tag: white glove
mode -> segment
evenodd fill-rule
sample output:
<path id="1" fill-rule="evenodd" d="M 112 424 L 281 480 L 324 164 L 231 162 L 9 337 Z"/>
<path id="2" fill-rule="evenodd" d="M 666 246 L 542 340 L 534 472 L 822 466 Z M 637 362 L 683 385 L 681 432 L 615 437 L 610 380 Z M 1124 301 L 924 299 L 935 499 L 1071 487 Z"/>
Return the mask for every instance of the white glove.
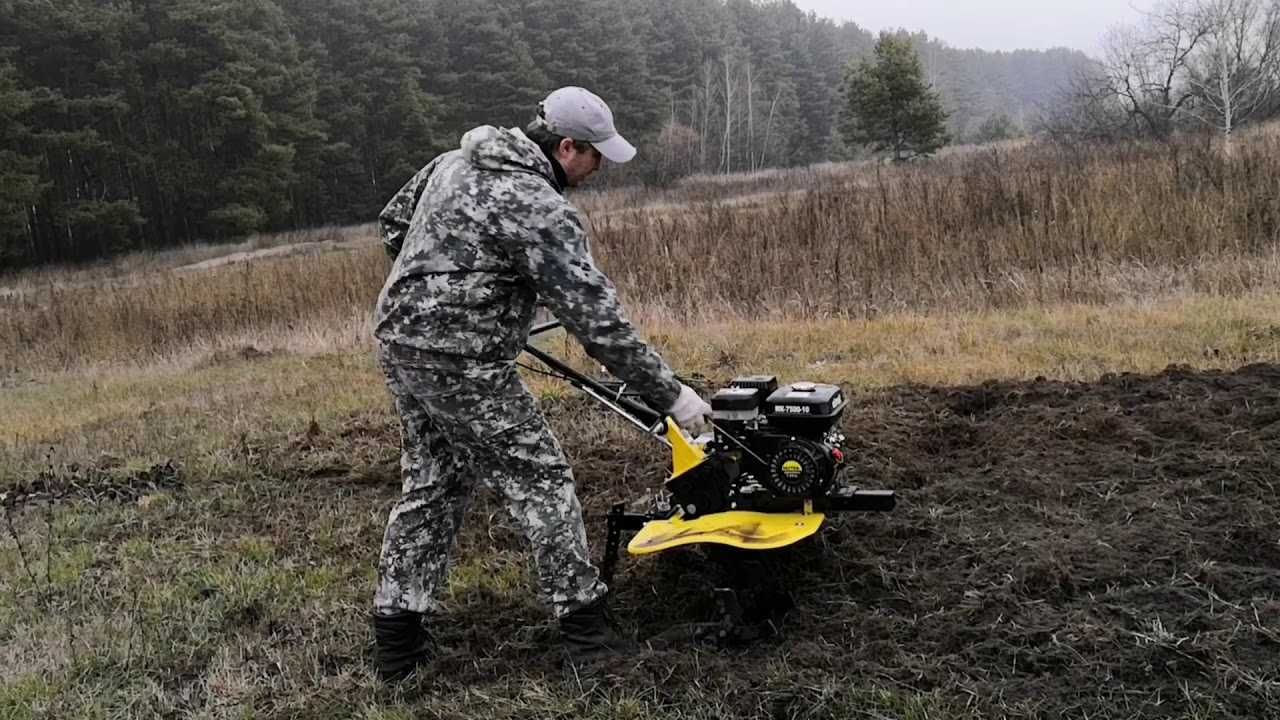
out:
<path id="1" fill-rule="evenodd" d="M 667 410 L 667 414 L 672 417 L 680 428 L 696 436 L 701 434 L 709 429 L 708 419 L 712 413 L 712 407 L 705 401 L 691 388 L 681 383 L 680 393 L 674 404 Z"/>

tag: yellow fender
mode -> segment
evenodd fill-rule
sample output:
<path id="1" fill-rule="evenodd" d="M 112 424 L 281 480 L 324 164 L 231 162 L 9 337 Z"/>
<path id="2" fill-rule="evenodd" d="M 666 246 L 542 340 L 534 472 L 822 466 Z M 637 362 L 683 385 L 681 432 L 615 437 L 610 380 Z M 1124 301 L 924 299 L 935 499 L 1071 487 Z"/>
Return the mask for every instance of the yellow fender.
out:
<path id="1" fill-rule="evenodd" d="M 721 544 L 749 550 L 765 550 L 785 547 L 816 533 L 826 517 L 823 513 L 801 514 L 795 513 L 777 514 L 741 511 L 730 511 L 702 516 L 688 521 L 679 516 L 666 520 L 647 522 L 628 544 L 628 552 L 634 555 L 651 554 L 682 545 L 701 543 Z"/>
<path id="2" fill-rule="evenodd" d="M 688 520 L 678 515 L 670 519 L 647 522 L 628 544 L 628 552 L 635 555 L 651 554 L 677 546 L 700 543 L 714 543 L 752 550 L 768 550 L 787 546 L 812 535 L 820 528 L 825 518 L 822 513 L 815 513 L 806 505 L 806 513 L 773 514 L 741 511 L 720 512 Z M 671 419 L 666 418 L 667 438 L 672 450 L 672 478 L 676 478 L 697 467 L 707 459 L 704 450 L 690 442 Z"/>

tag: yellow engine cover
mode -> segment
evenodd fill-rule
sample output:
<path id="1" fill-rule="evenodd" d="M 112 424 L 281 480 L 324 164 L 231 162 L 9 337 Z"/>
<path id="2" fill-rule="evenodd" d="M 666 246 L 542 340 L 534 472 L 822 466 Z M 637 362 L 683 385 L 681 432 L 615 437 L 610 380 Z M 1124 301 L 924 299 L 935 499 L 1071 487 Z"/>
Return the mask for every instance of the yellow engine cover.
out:
<path id="1" fill-rule="evenodd" d="M 699 543 L 713 543 L 751 550 L 764 550 L 784 547 L 810 536 L 819 529 L 825 517 L 822 513 L 802 514 L 774 514 L 739 511 L 731 511 L 707 515 L 690 520 L 678 516 L 667 520 L 647 522 L 628 544 L 628 552 L 635 555 L 651 554 L 678 546 Z"/>

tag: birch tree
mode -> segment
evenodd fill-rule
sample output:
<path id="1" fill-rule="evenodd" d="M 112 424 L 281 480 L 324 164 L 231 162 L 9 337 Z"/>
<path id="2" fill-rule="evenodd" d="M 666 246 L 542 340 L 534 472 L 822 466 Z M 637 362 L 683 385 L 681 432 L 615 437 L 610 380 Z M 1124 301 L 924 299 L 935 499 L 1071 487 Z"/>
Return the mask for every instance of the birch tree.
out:
<path id="1" fill-rule="evenodd" d="M 1206 28 L 1205 42 L 1201 53 L 1190 66 L 1189 86 L 1197 94 L 1198 102 L 1190 114 L 1223 135 L 1225 153 L 1231 154 L 1232 136 L 1237 127 L 1253 119 L 1266 109 L 1277 91 L 1277 61 L 1280 56 L 1280 2 L 1265 3 L 1261 0 L 1212 0 L 1203 7 L 1203 21 Z"/>

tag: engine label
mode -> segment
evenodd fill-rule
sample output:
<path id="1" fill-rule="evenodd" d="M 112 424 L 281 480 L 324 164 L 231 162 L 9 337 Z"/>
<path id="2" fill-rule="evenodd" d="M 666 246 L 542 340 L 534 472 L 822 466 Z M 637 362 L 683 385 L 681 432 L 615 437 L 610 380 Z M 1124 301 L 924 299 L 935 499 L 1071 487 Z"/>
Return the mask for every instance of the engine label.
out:
<path id="1" fill-rule="evenodd" d="M 812 410 L 810 406 L 778 405 L 774 407 L 774 412 L 788 414 L 812 414 Z"/>

